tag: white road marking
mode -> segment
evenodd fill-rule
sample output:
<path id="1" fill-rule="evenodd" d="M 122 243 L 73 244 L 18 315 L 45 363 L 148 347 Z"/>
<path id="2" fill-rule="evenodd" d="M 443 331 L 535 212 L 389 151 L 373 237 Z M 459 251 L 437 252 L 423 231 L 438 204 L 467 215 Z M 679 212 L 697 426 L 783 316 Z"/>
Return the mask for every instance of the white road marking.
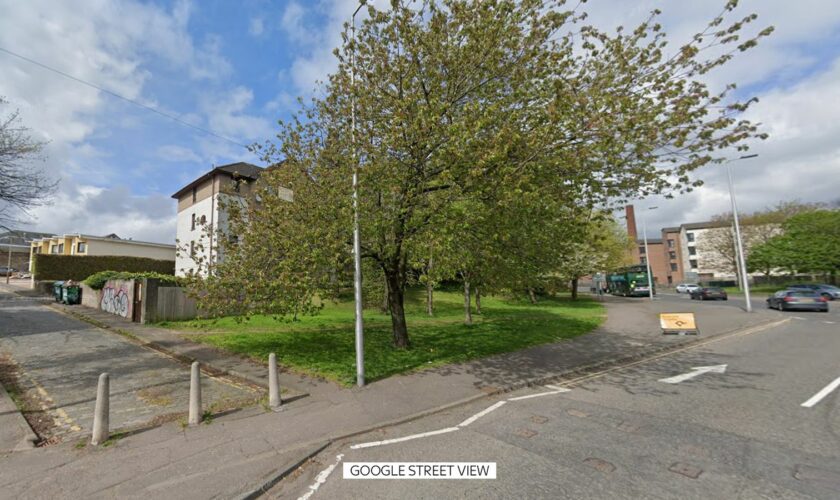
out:
<path id="1" fill-rule="evenodd" d="M 664 383 L 675 384 L 694 378 L 705 373 L 724 373 L 728 365 L 724 364 L 723 365 L 719 365 L 699 367 L 693 367 L 691 372 L 690 372 L 675 376 L 661 379 L 659 381 Z"/>
<path id="2" fill-rule="evenodd" d="M 546 388 L 552 389 L 561 392 L 569 392 L 572 390 L 555 385 L 545 385 Z"/>
<path id="3" fill-rule="evenodd" d="M 838 377 L 813 396 L 808 400 L 800 405 L 806 407 L 812 407 L 820 402 L 824 398 L 837 388 L 840 384 L 840 377 Z"/>
<path id="4" fill-rule="evenodd" d="M 568 392 L 570 392 L 570 389 L 558 388 L 558 390 L 553 391 L 527 395 L 507 399 L 509 401 L 516 401 L 533 398 Z"/>
<path id="5" fill-rule="evenodd" d="M 336 468 L 343 458 L 343 454 L 336 455 L 336 462 L 327 467 L 327 468 L 318 474 L 315 483 L 309 486 L 309 490 L 303 495 L 298 498 L 298 500 L 308 500 L 319 488 L 323 484 L 324 484 L 332 472 Z"/>
<path id="6" fill-rule="evenodd" d="M 833 321 L 823 321 L 823 323 L 828 324 L 835 324 L 835 322 Z"/>
<path id="7" fill-rule="evenodd" d="M 465 427 L 476 421 L 478 419 L 486 415 L 505 404 L 506 404 L 506 401 L 499 401 L 493 405 L 472 416 L 468 418 L 458 425 L 458 427 Z"/>
<path id="8" fill-rule="evenodd" d="M 801 320 L 805 320 L 806 318 L 795 316 L 791 317 L 794 319 Z"/>
<path id="9" fill-rule="evenodd" d="M 357 449 L 380 446 L 390 444 L 412 440 L 435 435 L 447 433 L 459 430 L 459 427 L 450 427 L 433 431 L 387 440 L 356 444 L 349 447 L 352 449 Z"/>

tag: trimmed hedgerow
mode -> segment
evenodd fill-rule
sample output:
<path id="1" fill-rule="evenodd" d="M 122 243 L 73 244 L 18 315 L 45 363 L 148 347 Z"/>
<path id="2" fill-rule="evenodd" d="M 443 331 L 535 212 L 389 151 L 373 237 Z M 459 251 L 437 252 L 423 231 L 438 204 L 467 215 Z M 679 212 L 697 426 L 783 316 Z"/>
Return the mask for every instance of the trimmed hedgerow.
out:
<path id="1" fill-rule="evenodd" d="M 33 271 L 35 281 L 46 280 L 68 280 L 81 281 L 94 274 L 101 271 L 142 272 L 153 272 L 165 275 L 175 275 L 175 261 L 137 257 L 119 256 L 86 256 L 68 255 L 34 254 Z"/>

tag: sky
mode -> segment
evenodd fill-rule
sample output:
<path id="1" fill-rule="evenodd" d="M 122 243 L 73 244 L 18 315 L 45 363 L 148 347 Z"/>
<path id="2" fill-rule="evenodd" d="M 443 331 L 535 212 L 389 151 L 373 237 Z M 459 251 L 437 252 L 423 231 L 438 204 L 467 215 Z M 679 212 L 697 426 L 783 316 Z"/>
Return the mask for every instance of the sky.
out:
<path id="1" fill-rule="evenodd" d="M 193 129 L 0 51 L 0 94 L 11 103 L 0 109 L 2 117 L 16 108 L 36 139 L 48 141 L 42 168 L 61 183 L 50 205 L 33 209 L 21 229 L 60 233 L 115 234 L 138 240 L 174 243 L 176 204 L 170 195 L 216 165 L 242 161 L 262 163 L 241 145 L 273 139 L 278 119 L 288 118 L 297 108 L 297 97 L 309 98 L 336 65 L 332 50 L 341 43 L 341 28 L 356 7 L 352 0 L 271 1 L 267 0 L 138 1 L 134 0 L 0 0 L 0 48 L 6 49 L 210 131 L 233 142 Z M 736 15 L 758 14 L 752 33 L 772 24 L 776 33 L 708 78 L 713 86 L 736 81 L 739 95 L 760 98 L 745 117 L 760 123 L 771 138 L 750 145 L 757 158 L 732 162 L 739 212 L 750 212 L 790 200 L 829 202 L 840 198 L 840 8 L 836 0 L 745 0 L 736 9 Z M 663 11 L 661 21 L 674 47 L 686 40 L 719 12 L 725 1 L 588 0 L 589 22 L 603 29 L 635 25 L 656 7 Z M 650 237 L 662 227 L 700 221 L 730 210 L 725 169 L 709 165 L 696 173 L 706 184 L 694 192 L 671 199 L 652 197 L 635 201 L 638 217 L 645 216 Z"/>

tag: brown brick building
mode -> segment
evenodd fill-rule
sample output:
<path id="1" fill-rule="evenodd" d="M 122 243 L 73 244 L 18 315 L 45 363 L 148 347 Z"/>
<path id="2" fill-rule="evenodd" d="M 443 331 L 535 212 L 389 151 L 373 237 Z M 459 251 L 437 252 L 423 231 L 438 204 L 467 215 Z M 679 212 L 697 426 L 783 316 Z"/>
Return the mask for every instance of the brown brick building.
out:
<path id="1" fill-rule="evenodd" d="M 662 228 L 660 238 L 648 238 L 648 252 L 645 251 L 644 239 L 638 235 L 634 208 L 631 204 L 625 207 L 628 235 L 637 243 L 631 251 L 633 263 L 645 264 L 649 258 L 654 282 L 661 286 L 673 286 L 685 280 L 683 267 L 682 248 L 679 227 Z"/>

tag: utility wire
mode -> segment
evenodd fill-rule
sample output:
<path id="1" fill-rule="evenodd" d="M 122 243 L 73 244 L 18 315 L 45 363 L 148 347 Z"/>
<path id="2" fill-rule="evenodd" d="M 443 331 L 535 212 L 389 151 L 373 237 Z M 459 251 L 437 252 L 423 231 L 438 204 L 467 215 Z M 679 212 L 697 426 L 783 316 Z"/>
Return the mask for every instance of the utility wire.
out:
<path id="1" fill-rule="evenodd" d="M 199 126 L 197 126 L 185 121 L 174 115 L 159 110 L 89 82 L 78 78 L 47 65 L 24 56 L 4 48 L 0 46 L 0 51 L 67 78 L 130 103 L 174 121 L 182 125 L 229 142 L 233 144 L 245 148 L 249 147 L 234 140 Z"/>

